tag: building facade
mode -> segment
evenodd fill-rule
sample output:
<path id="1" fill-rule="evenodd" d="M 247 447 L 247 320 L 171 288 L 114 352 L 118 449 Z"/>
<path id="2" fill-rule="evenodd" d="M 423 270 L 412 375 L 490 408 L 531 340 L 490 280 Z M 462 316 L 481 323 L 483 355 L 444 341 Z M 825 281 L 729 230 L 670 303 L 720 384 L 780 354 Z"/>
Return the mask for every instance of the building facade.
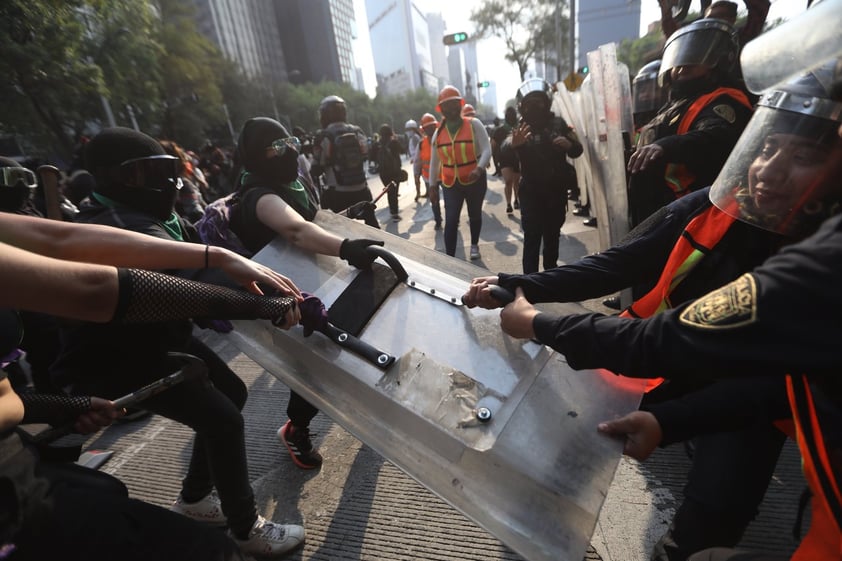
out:
<path id="1" fill-rule="evenodd" d="M 577 35 L 578 40 L 577 59 L 577 68 L 587 64 L 587 53 L 596 49 L 601 45 L 614 42 L 619 44 L 623 39 L 638 39 L 640 28 L 641 0 L 589 0 L 585 2 L 579 0 L 577 4 L 577 20 L 578 24 Z"/>

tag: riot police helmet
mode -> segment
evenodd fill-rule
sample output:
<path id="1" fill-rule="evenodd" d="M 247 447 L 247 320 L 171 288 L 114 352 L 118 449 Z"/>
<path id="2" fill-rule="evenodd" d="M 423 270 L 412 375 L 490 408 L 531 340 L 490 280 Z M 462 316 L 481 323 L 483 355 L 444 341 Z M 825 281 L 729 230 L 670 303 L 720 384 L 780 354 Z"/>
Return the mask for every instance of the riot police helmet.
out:
<path id="1" fill-rule="evenodd" d="M 322 127 L 326 127 L 330 124 L 336 122 L 345 122 L 347 117 L 347 111 L 344 99 L 335 95 L 330 95 L 321 100 L 319 107 L 320 122 Z"/>
<path id="2" fill-rule="evenodd" d="M 519 108 L 521 108 L 523 103 L 526 98 L 538 98 L 546 101 L 548 108 L 552 102 L 552 86 L 544 80 L 539 78 L 530 78 L 523 82 L 519 87 L 516 94 L 516 100 Z"/>
<path id="3" fill-rule="evenodd" d="M 633 95 L 633 112 L 635 116 L 635 121 L 638 121 L 637 115 L 651 115 L 651 117 L 642 122 L 641 125 L 649 121 L 666 101 L 668 93 L 666 89 L 659 83 L 658 78 L 659 71 L 661 67 L 661 60 L 654 60 L 643 66 L 638 72 L 634 78 L 632 83 Z"/>
<path id="4" fill-rule="evenodd" d="M 718 208 L 736 218 L 760 228 L 797 238 L 808 235 L 827 217 L 842 211 L 842 141 L 838 134 L 842 119 L 842 102 L 835 100 L 834 83 L 838 84 L 840 66 L 834 60 L 762 95 L 755 112 L 711 189 L 709 198 Z"/>
<path id="5" fill-rule="evenodd" d="M 658 79 L 660 85 L 669 84 L 671 70 L 685 66 L 701 66 L 706 68 L 718 82 L 722 82 L 732 77 L 737 67 L 740 49 L 737 32 L 734 27 L 724 21 L 716 19 L 700 19 L 680 28 L 667 39 L 662 56 Z"/>

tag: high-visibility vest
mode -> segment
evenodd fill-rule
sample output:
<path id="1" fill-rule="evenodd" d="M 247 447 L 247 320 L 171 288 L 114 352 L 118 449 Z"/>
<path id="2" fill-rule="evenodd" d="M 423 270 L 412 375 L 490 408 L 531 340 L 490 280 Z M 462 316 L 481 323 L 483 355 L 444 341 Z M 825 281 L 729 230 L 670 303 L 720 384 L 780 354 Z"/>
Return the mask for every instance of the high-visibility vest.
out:
<path id="1" fill-rule="evenodd" d="M 456 136 L 452 137 L 446 125 L 439 128 L 436 140 L 436 147 L 441 163 L 441 174 L 442 184 L 446 187 L 452 187 L 457 179 L 462 184 L 468 184 L 472 182 L 469 178 L 470 173 L 477 167 L 477 160 L 473 130 L 471 119 L 462 118 L 462 123 L 457 131 Z"/>
<path id="2" fill-rule="evenodd" d="M 735 221 L 734 217 L 711 205 L 709 208 L 691 220 L 687 225 L 671 251 L 657 284 L 647 293 L 620 314 L 621 317 L 634 318 L 644 318 L 653 316 L 674 306 L 670 299 L 670 295 L 677 287 L 721 239 Z M 663 382 L 663 377 L 647 380 L 646 391 L 652 390 Z"/>
<path id="3" fill-rule="evenodd" d="M 842 428 L 835 419 L 839 414 L 838 410 L 823 411 L 825 407 L 835 409 L 827 398 L 822 399 L 820 393 L 816 394 L 807 376 L 787 376 L 787 391 L 796 431 L 796 437 L 802 457 L 803 470 L 812 494 L 811 520 L 810 529 L 791 558 L 791 561 L 805 561 L 842 559 L 842 496 L 837 463 L 835 472 L 830 457 L 839 455 L 839 450 L 828 450 L 828 446 L 839 446 L 838 433 Z M 836 431 L 836 438 L 827 438 L 829 431 Z"/>
<path id="4" fill-rule="evenodd" d="M 430 165 L 432 150 L 430 139 L 431 138 L 425 135 L 420 142 L 418 150 L 418 157 L 421 164 L 421 173 L 425 181 L 429 182 Z"/>
<path id="5" fill-rule="evenodd" d="M 681 135 L 687 133 L 696 119 L 703 109 L 720 96 L 727 95 L 751 110 L 752 106 L 746 95 L 742 91 L 732 88 L 722 87 L 701 96 L 692 103 L 682 117 L 676 134 Z M 688 193 L 691 186 L 696 179 L 696 175 L 683 164 L 679 163 L 670 163 L 666 165 L 665 180 L 668 186 L 673 192 L 676 198 L 680 198 Z"/>

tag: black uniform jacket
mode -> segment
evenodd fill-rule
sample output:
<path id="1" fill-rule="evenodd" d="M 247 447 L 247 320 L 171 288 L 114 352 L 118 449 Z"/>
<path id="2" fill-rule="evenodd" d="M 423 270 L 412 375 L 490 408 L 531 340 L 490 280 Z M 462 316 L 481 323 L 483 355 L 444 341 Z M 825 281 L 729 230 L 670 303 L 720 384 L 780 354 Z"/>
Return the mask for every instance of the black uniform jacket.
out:
<path id="1" fill-rule="evenodd" d="M 708 196 L 708 189 L 703 189 L 673 202 L 632 231 L 619 244 L 601 252 L 584 257 L 580 261 L 553 269 L 524 275 L 499 274 L 499 284 L 513 292 L 516 287 L 521 287 L 530 302 L 575 302 L 603 296 L 633 286 L 639 286 L 643 293 L 655 285 L 676 242 L 689 222 L 696 216 L 711 206 Z M 737 221 L 731 227 L 720 242 L 672 293 L 672 302 L 681 302 L 698 297 L 733 280 L 761 263 L 778 248 L 783 241 L 781 237 Z"/>
<path id="2" fill-rule="evenodd" d="M 593 313 L 564 316 L 542 313 L 535 318 L 533 325 L 538 339 L 564 354 L 572 368 L 605 368 L 618 374 L 637 377 L 661 376 L 676 378 L 715 374 L 720 377 L 783 374 L 839 377 L 842 372 L 842 320 L 842 215 L 827 220 L 815 234 L 800 242 L 787 246 L 751 272 L 700 298 L 646 319 L 630 319 Z"/>

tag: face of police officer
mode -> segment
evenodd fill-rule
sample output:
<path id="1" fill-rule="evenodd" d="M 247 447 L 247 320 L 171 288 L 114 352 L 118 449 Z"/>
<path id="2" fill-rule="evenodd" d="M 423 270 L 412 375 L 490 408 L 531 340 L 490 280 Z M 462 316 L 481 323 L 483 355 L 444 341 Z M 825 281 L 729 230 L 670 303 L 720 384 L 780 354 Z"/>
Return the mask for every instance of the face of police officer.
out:
<path id="1" fill-rule="evenodd" d="M 441 113 L 446 119 L 453 120 L 461 120 L 461 111 L 462 105 L 461 100 L 457 99 L 445 100 L 440 105 Z"/>
<path id="2" fill-rule="evenodd" d="M 837 141 L 831 146 L 816 143 L 810 139 L 792 134 L 775 133 L 767 136 L 758 155 L 751 164 L 748 171 L 749 196 L 756 207 L 771 216 L 785 216 L 800 208 L 807 214 L 819 214 L 827 211 L 823 206 L 830 200 L 838 200 L 839 182 L 842 177 L 842 143 Z"/>
<path id="3" fill-rule="evenodd" d="M 551 115 L 550 110 L 550 103 L 545 94 L 541 92 L 535 92 L 528 95 L 523 98 L 520 104 L 520 112 L 525 122 L 531 126 L 541 126 L 548 120 Z"/>

